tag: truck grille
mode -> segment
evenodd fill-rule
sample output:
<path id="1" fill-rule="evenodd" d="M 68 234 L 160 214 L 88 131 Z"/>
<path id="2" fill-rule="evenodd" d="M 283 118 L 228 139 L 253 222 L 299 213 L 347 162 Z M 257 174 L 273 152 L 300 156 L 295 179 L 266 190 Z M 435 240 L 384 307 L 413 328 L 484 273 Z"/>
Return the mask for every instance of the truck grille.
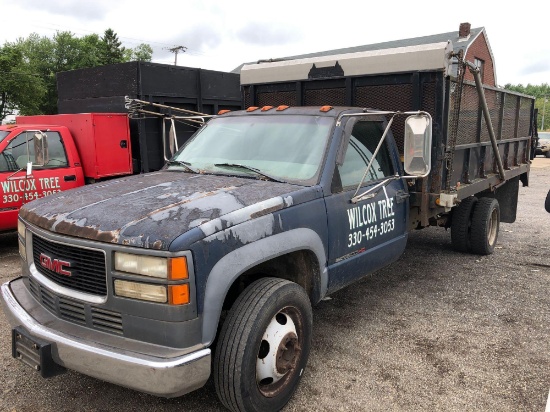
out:
<path id="1" fill-rule="evenodd" d="M 37 301 L 41 303 L 48 311 L 60 318 L 69 322 L 88 326 L 88 327 L 112 334 L 123 335 L 122 317 L 120 313 L 115 312 L 103 309 L 58 295 L 41 286 L 36 280 L 29 278 L 29 288 L 31 293 Z"/>
<path id="2" fill-rule="evenodd" d="M 38 236 L 33 235 L 33 259 L 37 270 L 43 275 L 54 282 L 68 288 L 95 295 L 106 295 L 107 291 L 106 284 L 105 256 L 103 252 L 70 246 L 49 241 Z M 64 266 L 63 268 L 70 272 L 70 276 L 58 272 L 41 264 L 41 256 L 46 256 L 51 262 L 55 262 L 51 265 L 55 270 L 55 263 L 59 261 L 69 262 L 70 266 Z"/>

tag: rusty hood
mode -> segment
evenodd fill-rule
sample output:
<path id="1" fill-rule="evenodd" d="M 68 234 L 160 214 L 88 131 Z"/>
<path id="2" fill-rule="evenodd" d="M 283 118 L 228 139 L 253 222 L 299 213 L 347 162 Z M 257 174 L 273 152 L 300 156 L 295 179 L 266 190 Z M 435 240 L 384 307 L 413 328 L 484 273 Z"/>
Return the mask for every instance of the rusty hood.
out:
<path id="1" fill-rule="evenodd" d="M 257 217 L 291 205 L 292 200 L 285 201 L 284 195 L 296 191 L 297 185 L 230 176 L 192 174 L 174 171 L 161 171 L 99 183 L 52 195 L 29 203 L 21 209 L 20 216 L 30 223 L 52 232 L 94 240 L 162 250 L 166 250 L 173 239 L 193 228 L 202 227 L 206 236 L 223 227 L 217 223 L 224 221 L 226 228 L 228 220 L 223 220 L 225 216 L 240 216 L 234 223 Z"/>

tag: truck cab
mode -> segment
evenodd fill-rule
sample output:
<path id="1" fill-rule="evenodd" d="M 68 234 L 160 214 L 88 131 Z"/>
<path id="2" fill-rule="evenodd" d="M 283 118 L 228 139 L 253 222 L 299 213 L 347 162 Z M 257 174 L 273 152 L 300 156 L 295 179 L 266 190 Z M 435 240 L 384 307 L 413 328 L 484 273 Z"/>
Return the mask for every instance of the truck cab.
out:
<path id="1" fill-rule="evenodd" d="M 18 212 L 22 205 L 48 195 L 80 186 L 84 184 L 84 179 L 79 156 L 67 127 L 38 125 L 5 125 L 0 127 L 0 232 L 4 231 L 13 230 L 17 227 L 17 218 Z M 30 162 L 32 167 L 28 168 Z"/>
<path id="2" fill-rule="evenodd" d="M 224 405 L 233 410 L 279 410 L 290 399 L 305 368 L 311 344 L 312 320 L 311 307 L 327 295 L 399 258 L 407 242 L 409 197 L 406 180 L 428 174 L 430 161 L 422 156 L 431 145 L 431 117 L 420 111 L 404 115 L 413 121 L 407 131 L 404 164 L 410 166 L 406 175 L 385 114 L 355 108 L 268 106 L 223 114 L 209 121 L 175 154 L 162 171 L 112 180 L 31 202 L 20 210 L 19 238 L 24 276 L 2 286 L 3 306 L 13 328 L 14 355 L 34 366 L 47 378 L 67 368 L 154 395 L 176 397 L 203 386 L 212 372 L 217 388 L 230 386 L 236 393 L 219 394 Z M 413 120 L 422 120 L 424 127 L 415 128 Z M 35 348 L 40 348 L 39 356 L 29 355 Z M 233 405 L 235 396 L 247 398 Z"/>

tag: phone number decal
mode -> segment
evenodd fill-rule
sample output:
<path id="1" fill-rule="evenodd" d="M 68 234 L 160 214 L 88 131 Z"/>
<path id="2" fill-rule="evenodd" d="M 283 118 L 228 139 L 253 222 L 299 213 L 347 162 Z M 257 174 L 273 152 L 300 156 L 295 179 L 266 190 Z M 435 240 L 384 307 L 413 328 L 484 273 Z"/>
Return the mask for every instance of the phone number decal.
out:
<path id="1" fill-rule="evenodd" d="M 395 228 L 395 223 L 394 219 L 390 219 L 379 224 L 373 225 L 368 227 L 363 230 L 355 231 L 349 234 L 348 239 L 348 247 L 352 247 L 361 244 L 364 240 L 367 241 L 369 240 L 393 231 Z"/>

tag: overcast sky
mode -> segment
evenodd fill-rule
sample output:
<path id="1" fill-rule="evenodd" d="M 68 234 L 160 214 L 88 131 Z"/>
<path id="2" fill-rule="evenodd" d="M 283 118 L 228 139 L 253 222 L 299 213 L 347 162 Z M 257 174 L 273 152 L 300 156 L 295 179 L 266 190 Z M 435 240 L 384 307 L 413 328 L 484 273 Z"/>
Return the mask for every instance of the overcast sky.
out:
<path id="1" fill-rule="evenodd" d="M 33 32 L 51 37 L 58 31 L 69 31 L 79 36 L 94 33 L 102 35 L 105 29 L 112 28 L 118 35 L 124 46 L 134 47 L 141 43 L 149 43 L 153 48 L 153 62 L 174 64 L 174 55 L 166 49 L 176 46 L 184 46 L 188 48 L 186 53 L 178 55 L 178 65 L 223 71 L 230 71 L 242 63 L 259 60 L 428 35 L 456 31 L 461 22 L 470 22 L 473 28 L 485 26 L 495 60 L 498 84 L 533 84 L 550 83 L 549 1 L 496 2 L 479 0 L 470 2 L 426 1 L 416 2 L 399 0 L 387 1 L 276 1 L 203 1 L 81 0 L 0 0 L 0 14 L 3 18 L 0 27 L 0 42 L 13 41 L 19 37 L 26 37 Z"/>

